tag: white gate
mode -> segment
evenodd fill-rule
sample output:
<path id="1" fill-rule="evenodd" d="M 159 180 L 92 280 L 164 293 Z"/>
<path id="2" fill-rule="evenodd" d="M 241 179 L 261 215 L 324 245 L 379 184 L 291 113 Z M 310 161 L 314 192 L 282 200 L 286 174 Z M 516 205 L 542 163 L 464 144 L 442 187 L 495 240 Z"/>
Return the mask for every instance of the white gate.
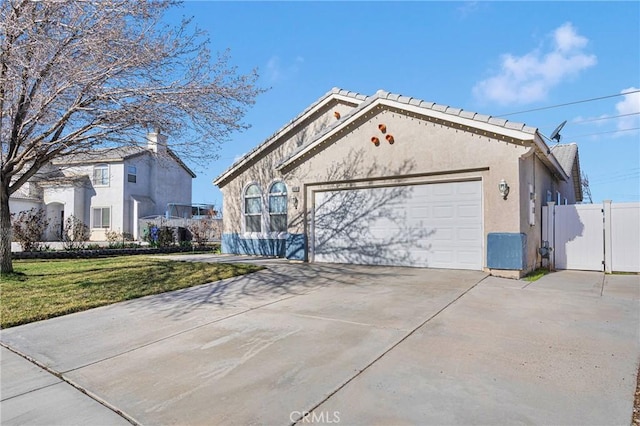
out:
<path id="1" fill-rule="evenodd" d="M 605 247 L 605 251 L 606 255 L 605 264 L 611 264 L 611 271 L 640 272 L 640 203 L 620 203 L 618 204 L 610 204 L 610 215 L 605 204 L 605 218 L 610 216 L 610 222 L 605 222 L 605 233 L 611 236 L 610 240 Z M 610 243 L 611 247 L 607 247 Z"/>
<path id="2" fill-rule="evenodd" d="M 550 257 L 550 266 L 554 269 L 568 269 L 602 271 L 640 272 L 640 203 L 623 203 L 613 204 L 609 200 L 601 205 L 563 205 L 557 206 L 552 203 L 548 206 L 543 207 L 543 240 L 547 242 L 551 248 Z"/>

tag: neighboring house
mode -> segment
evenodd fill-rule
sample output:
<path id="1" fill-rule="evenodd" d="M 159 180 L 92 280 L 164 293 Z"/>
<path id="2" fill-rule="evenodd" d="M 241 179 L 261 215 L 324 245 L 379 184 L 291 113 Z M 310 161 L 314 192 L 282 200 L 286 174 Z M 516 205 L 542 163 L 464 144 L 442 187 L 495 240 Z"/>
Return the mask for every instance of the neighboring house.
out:
<path id="1" fill-rule="evenodd" d="M 213 182 L 223 192 L 223 252 L 275 256 L 308 261 L 484 270 L 501 276 L 519 277 L 541 264 L 541 207 L 550 201 L 572 204 L 582 200 L 577 144 L 561 145 L 549 148 L 536 128 L 498 118 L 381 91 L 370 97 L 334 88 L 268 139 L 237 161 Z"/>
<path id="2" fill-rule="evenodd" d="M 52 163 L 27 183 L 10 198 L 10 209 L 12 213 L 34 207 L 46 209 L 50 225 L 46 236 L 46 240 L 58 240 L 66 218 L 75 215 L 91 228 L 91 240 L 98 241 L 106 239 L 106 231 L 114 231 L 131 234 L 136 240 L 142 232 L 138 228 L 138 219 L 147 216 L 165 214 L 170 203 L 191 205 L 192 181 L 195 175 L 167 146 L 167 136 L 157 133 L 148 133 L 146 146 L 131 146 L 100 150 L 65 157 Z"/>

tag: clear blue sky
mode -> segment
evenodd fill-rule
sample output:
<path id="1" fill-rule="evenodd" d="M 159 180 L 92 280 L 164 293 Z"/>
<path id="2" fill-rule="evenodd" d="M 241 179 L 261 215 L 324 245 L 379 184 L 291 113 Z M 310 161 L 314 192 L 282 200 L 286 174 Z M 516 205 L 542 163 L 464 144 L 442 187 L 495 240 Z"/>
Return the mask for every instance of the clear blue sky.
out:
<path id="1" fill-rule="evenodd" d="M 243 73 L 257 67 L 260 74 L 259 85 L 271 88 L 259 98 L 244 120 L 252 126 L 247 132 L 234 134 L 207 169 L 195 168 L 198 175 L 193 187 L 193 202 L 211 202 L 221 206 L 221 192 L 210 183 L 237 158 L 263 141 L 332 88 L 336 87 L 371 95 L 379 89 L 494 116 L 640 90 L 640 2 L 222 2 L 188 1 L 165 18 L 175 22 L 183 16 L 193 16 L 195 24 L 209 33 L 212 50 L 230 49 L 233 64 Z M 589 177 L 594 202 L 610 199 L 619 202 L 640 201 L 640 92 L 504 117 L 536 127 L 547 137 L 564 120 L 568 121 L 562 132 L 562 143 L 578 142 L 581 167 Z"/>

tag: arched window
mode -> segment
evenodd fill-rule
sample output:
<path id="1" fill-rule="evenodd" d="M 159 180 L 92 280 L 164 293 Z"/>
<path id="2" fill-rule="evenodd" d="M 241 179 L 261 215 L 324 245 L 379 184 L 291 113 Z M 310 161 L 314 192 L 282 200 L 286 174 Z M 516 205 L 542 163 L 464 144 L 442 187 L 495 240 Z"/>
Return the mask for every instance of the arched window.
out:
<path id="1" fill-rule="evenodd" d="M 244 195 L 245 232 L 262 232 L 262 200 L 260 188 L 255 184 L 251 184 L 246 189 Z"/>
<path id="2" fill-rule="evenodd" d="M 282 182 L 275 182 L 271 187 L 269 191 L 269 205 L 270 227 L 271 232 L 287 232 L 287 192 L 286 185 Z"/>

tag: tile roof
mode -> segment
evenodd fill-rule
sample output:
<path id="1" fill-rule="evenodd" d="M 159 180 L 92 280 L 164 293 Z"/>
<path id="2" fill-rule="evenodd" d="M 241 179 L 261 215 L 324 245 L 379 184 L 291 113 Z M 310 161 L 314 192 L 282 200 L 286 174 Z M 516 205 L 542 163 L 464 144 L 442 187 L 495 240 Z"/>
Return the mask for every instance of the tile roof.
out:
<path id="1" fill-rule="evenodd" d="M 369 97 L 359 93 L 334 87 L 300 113 L 295 117 L 250 151 L 244 154 L 222 173 L 213 180 L 214 184 L 241 164 L 245 162 L 250 157 L 268 146 L 273 142 L 278 139 L 278 137 L 288 129 L 296 125 L 302 118 L 328 99 L 333 96 L 337 95 L 350 98 L 357 103 L 367 100 Z"/>
<path id="2" fill-rule="evenodd" d="M 583 200 L 582 180 L 578 152 L 578 146 L 575 142 L 569 144 L 558 144 L 550 148 L 551 153 L 557 160 L 560 165 L 567 175 L 572 177 L 574 186 L 575 195 L 578 202 Z M 576 166 L 574 169 L 574 163 Z"/>
<path id="3" fill-rule="evenodd" d="M 54 164 L 66 164 L 89 163 L 116 161 L 121 161 L 130 157 L 142 154 L 148 151 L 148 148 L 141 146 L 135 146 L 128 146 L 100 149 L 98 149 L 93 151 L 68 155 L 54 160 Z"/>
<path id="4" fill-rule="evenodd" d="M 571 175 L 572 170 L 575 159 L 578 151 L 578 147 L 576 143 L 569 144 L 559 144 L 554 146 L 550 148 L 552 153 L 558 161 L 561 166 L 567 175 Z"/>
<path id="5" fill-rule="evenodd" d="M 279 163 L 277 169 L 321 138 L 332 131 L 335 127 L 340 126 L 343 122 L 369 106 L 376 101 L 380 99 L 392 100 L 396 102 L 442 113 L 456 117 L 473 120 L 482 123 L 498 126 L 510 130 L 520 131 L 528 134 L 535 135 L 538 128 L 528 126 L 524 123 L 507 121 L 505 118 L 494 117 L 444 105 L 425 101 L 397 94 L 390 93 L 383 90 L 378 90 L 374 96 L 365 97 L 362 102 L 339 120 L 332 125 L 325 128 L 306 143 L 293 152 Z M 333 91 L 341 91 L 334 88 Z"/>
<path id="6" fill-rule="evenodd" d="M 76 164 L 89 164 L 111 162 L 117 162 L 148 153 L 152 153 L 147 146 L 141 146 L 132 145 L 111 148 L 99 149 L 88 152 L 67 155 L 53 160 L 52 163 L 59 166 Z M 167 153 L 173 159 L 195 179 L 196 175 L 179 157 L 174 151 L 167 147 Z"/>
<path id="7" fill-rule="evenodd" d="M 379 90 L 372 96 L 363 95 L 359 93 L 337 88 L 333 88 L 267 139 L 236 161 L 214 180 L 214 184 L 218 184 L 228 177 L 234 170 L 247 161 L 254 155 L 274 142 L 287 130 L 294 126 L 308 113 L 334 95 L 339 95 L 353 99 L 358 105 L 331 125 L 326 127 L 320 132 L 285 158 L 278 164 L 277 168 L 281 167 L 291 159 L 342 124 L 348 119 L 378 100 L 388 100 L 413 107 L 444 114 L 463 119 L 476 121 L 480 124 L 498 126 L 510 131 L 519 131 L 531 135 L 534 140 L 538 129 L 534 127 L 528 126 L 524 123 L 511 121 L 500 117 L 495 117 L 450 106 L 422 100 L 411 97 Z M 569 168 L 568 176 L 572 172 Z M 547 159 L 553 163 L 553 159 Z"/>
<path id="8" fill-rule="evenodd" d="M 510 129 L 522 131 L 526 133 L 534 134 L 537 129 L 533 127 L 528 126 L 524 123 L 512 122 L 502 118 L 485 115 L 470 111 L 466 111 L 462 109 L 446 105 L 429 102 L 397 94 L 390 93 L 383 90 L 378 90 L 375 95 L 366 100 L 371 103 L 377 99 L 389 99 L 404 104 L 417 106 L 421 108 L 429 109 L 450 115 L 496 125 Z M 366 107 L 362 103 L 359 108 Z"/>
<path id="9" fill-rule="evenodd" d="M 50 177 L 46 180 L 40 180 L 36 181 L 37 185 L 41 187 L 62 186 L 77 186 L 85 184 L 89 182 L 89 177 L 86 175 L 76 175 L 72 176 L 62 176 Z"/>

